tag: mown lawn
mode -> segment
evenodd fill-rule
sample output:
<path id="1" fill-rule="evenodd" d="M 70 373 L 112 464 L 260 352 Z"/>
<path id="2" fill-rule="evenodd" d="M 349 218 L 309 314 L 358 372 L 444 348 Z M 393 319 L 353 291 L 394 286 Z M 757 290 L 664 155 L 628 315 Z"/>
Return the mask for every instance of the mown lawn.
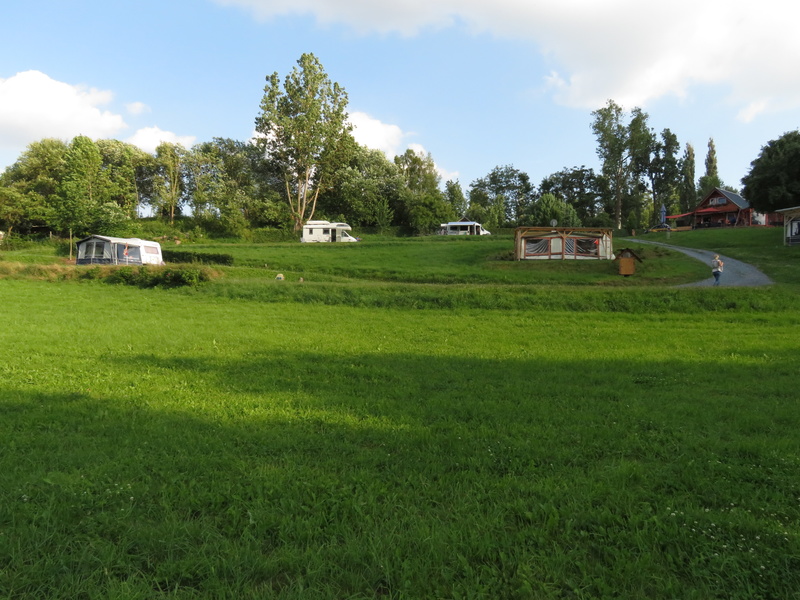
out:
<path id="1" fill-rule="evenodd" d="M 618 263 L 611 261 L 513 261 L 513 236 L 475 237 L 430 236 L 422 238 L 365 238 L 361 243 L 329 244 L 275 243 L 271 244 L 229 244 L 209 243 L 180 246 L 181 250 L 199 253 L 222 253 L 232 255 L 236 269 L 231 270 L 231 278 L 253 278 L 253 273 L 243 267 L 255 268 L 260 275 L 280 272 L 293 281 L 302 277 L 307 281 L 379 281 L 397 283 L 524 285 L 550 285 L 630 287 L 664 285 L 702 279 L 708 276 L 708 269 L 703 265 L 669 249 L 638 245 L 636 250 L 643 261 L 637 265 L 637 278 L 620 277 Z M 619 240 L 614 244 L 617 249 L 630 245 L 627 240 Z"/>
<path id="2" fill-rule="evenodd" d="M 322 282 L 275 281 L 253 267 L 238 283 L 220 280 L 195 290 L 146 290 L 97 282 L 0 280 L 2 362 L 0 367 L 0 597 L 9 598 L 775 598 L 800 598 L 800 410 L 796 388 L 799 371 L 795 290 L 790 286 L 745 290 L 610 289 L 520 286 L 412 283 L 347 282 L 351 274 L 321 273 Z M 493 297 L 523 298 L 521 290 L 539 294 L 540 303 L 483 305 Z M 439 307 L 434 300 L 437 289 L 452 300 Z M 311 271 L 306 258 L 297 258 L 298 273 Z M 449 269 L 457 281 L 473 266 Z M 289 288 L 310 297 L 278 297 Z"/>

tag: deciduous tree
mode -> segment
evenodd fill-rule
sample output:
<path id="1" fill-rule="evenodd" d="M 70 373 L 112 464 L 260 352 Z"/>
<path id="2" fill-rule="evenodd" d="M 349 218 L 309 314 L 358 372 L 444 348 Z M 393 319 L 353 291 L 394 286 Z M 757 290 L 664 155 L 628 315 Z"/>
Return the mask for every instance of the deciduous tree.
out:
<path id="1" fill-rule="evenodd" d="M 541 196 L 537 201 L 530 206 L 526 214 L 522 215 L 522 225 L 543 227 L 550 226 L 554 220 L 559 227 L 577 227 L 581 226 L 581 222 L 574 208 L 563 200 L 552 194 L 546 193 Z"/>
<path id="2" fill-rule="evenodd" d="M 484 177 L 476 180 L 470 185 L 470 199 L 474 190 L 476 193 L 476 199 L 480 199 L 485 196 L 488 200 L 488 205 L 493 205 L 501 199 L 503 204 L 503 210 L 498 223 L 492 226 L 497 226 L 506 223 L 516 223 L 519 217 L 534 200 L 535 187 L 531 184 L 528 174 L 510 165 L 496 167 Z"/>
<path id="3" fill-rule="evenodd" d="M 107 174 L 103 167 L 102 157 L 96 144 L 87 136 L 78 136 L 73 139 L 65 156 L 65 168 L 61 186 L 60 201 L 57 206 L 55 216 L 55 225 L 60 231 L 78 235 L 89 233 L 93 223 L 98 216 L 100 207 L 110 202 L 110 186 Z"/>
<path id="4" fill-rule="evenodd" d="M 264 151 L 267 159 L 278 165 L 284 181 L 285 191 L 296 230 L 300 230 L 305 221 L 312 218 L 320 192 L 332 185 L 333 174 L 345 163 L 354 143 L 350 134 L 352 127 L 348 122 L 346 109 L 348 98 L 344 88 L 330 80 L 316 56 L 309 53 L 301 55 L 295 68 L 286 76 L 282 87 L 277 72 L 268 77 L 261 103 L 261 111 L 255 122 L 256 130 L 260 135 L 258 143 Z"/>
<path id="5" fill-rule="evenodd" d="M 328 216 L 341 215 L 350 223 L 360 225 L 373 225 L 382 230 L 390 226 L 394 215 L 393 207 L 401 204 L 402 192 L 406 185 L 398 166 L 387 158 L 383 152 L 361 146 L 356 146 L 348 164 L 336 173 L 336 184 L 335 188 L 321 195 L 318 205 L 319 209 Z"/>
<path id="6" fill-rule="evenodd" d="M 796 130 L 787 133 L 763 146 L 757 158 L 751 162 L 750 172 L 742 179 L 744 196 L 755 209 L 764 213 L 800 205 L 800 131 Z"/>
<path id="7" fill-rule="evenodd" d="M 440 176 L 430 153 L 426 154 L 408 148 L 404 154 L 396 156 L 394 160 L 406 185 L 405 189 L 401 196 L 401 206 L 395 209 L 395 218 L 398 224 L 406 225 L 419 233 L 428 233 L 433 231 L 442 223 L 455 217 L 453 209 L 445 200 L 444 195 L 439 188 Z"/>
<path id="8" fill-rule="evenodd" d="M 53 213 L 60 200 L 61 183 L 64 176 L 65 158 L 68 148 L 65 142 L 55 139 L 44 139 L 31 143 L 13 165 L 0 174 L 0 188 L 2 196 L 2 214 L 0 220 L 7 231 L 29 232 L 35 227 L 51 226 Z"/>
<path id="9" fill-rule="evenodd" d="M 456 217 L 462 217 L 466 214 L 468 207 L 468 203 L 461 186 L 459 180 L 448 180 L 445 184 L 445 198 L 447 202 L 452 208 L 453 212 Z"/>
<path id="10" fill-rule="evenodd" d="M 130 218 L 135 218 L 140 201 L 137 173 L 140 168 L 150 160 L 152 156 L 135 146 L 115 139 L 106 139 L 95 142 L 102 158 L 103 167 L 107 174 L 109 198 Z"/>
<path id="11" fill-rule="evenodd" d="M 587 223 L 599 215 L 602 210 L 601 204 L 602 194 L 597 177 L 592 169 L 584 166 L 568 169 L 563 169 L 544 178 L 539 186 L 539 193 L 544 194 L 549 193 L 573 206 L 581 221 Z"/>
<path id="12" fill-rule="evenodd" d="M 175 215 L 186 201 L 185 193 L 186 189 L 186 158 L 187 152 L 183 145 L 163 142 L 156 149 L 156 172 L 154 178 L 154 189 L 157 212 L 168 217 L 171 226 L 174 222 Z"/>
<path id="13" fill-rule="evenodd" d="M 622 215 L 640 208 L 643 190 L 639 189 L 642 176 L 649 161 L 649 154 L 653 144 L 653 135 L 647 124 L 648 115 L 637 107 L 633 108 L 628 116 L 618 104 L 610 99 L 606 106 L 592 113 L 594 119 L 592 127 L 598 142 L 597 153 L 602 162 L 602 172 L 608 183 L 608 187 L 612 196 L 615 224 L 619 229 L 622 225 Z"/>
<path id="14" fill-rule="evenodd" d="M 674 202 L 677 206 L 678 192 L 680 181 L 680 172 L 677 154 L 680 147 L 677 136 L 668 129 L 663 129 L 660 139 L 654 138 L 646 173 L 649 180 L 653 204 L 652 216 L 654 221 L 660 221 L 660 209 L 663 204 L 669 213 Z"/>

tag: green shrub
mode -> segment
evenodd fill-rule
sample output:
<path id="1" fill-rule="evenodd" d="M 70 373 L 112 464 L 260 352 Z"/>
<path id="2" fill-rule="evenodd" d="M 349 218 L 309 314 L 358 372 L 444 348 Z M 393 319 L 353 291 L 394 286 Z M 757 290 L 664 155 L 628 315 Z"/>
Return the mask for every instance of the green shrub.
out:
<path id="1" fill-rule="evenodd" d="M 147 267 L 139 267 L 123 266 L 111 272 L 106 281 L 110 283 L 131 285 L 145 287 L 149 287 L 150 276 Z"/>
<path id="2" fill-rule="evenodd" d="M 252 243 L 267 243 L 291 241 L 296 241 L 300 236 L 301 233 L 286 229 L 266 228 L 260 228 L 256 229 L 253 229 L 251 233 Z"/>
<path id="3" fill-rule="evenodd" d="M 209 271 L 202 268 L 185 266 L 179 267 L 150 267 L 146 266 L 134 267 L 125 266 L 114 270 L 105 280 L 109 283 L 130 285 L 144 288 L 196 286 L 203 282 L 210 281 L 211 275 Z"/>
<path id="4" fill-rule="evenodd" d="M 202 282 L 211 280 L 208 274 L 204 269 L 190 267 L 182 267 L 178 268 L 166 268 L 160 271 L 159 276 L 154 278 L 157 280 L 156 285 L 167 287 L 196 286 Z"/>
<path id="5" fill-rule="evenodd" d="M 102 279 L 103 273 L 100 267 L 95 265 L 84 270 L 79 271 L 78 278 L 84 280 L 95 280 Z"/>

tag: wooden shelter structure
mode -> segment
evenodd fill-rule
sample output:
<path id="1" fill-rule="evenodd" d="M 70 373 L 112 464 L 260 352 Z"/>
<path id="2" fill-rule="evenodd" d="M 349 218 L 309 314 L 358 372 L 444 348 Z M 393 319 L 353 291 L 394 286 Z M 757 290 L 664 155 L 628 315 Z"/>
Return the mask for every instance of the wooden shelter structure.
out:
<path id="1" fill-rule="evenodd" d="M 776 210 L 777 213 L 783 216 L 784 234 L 784 245 L 796 245 L 800 244 L 800 206 Z"/>
<path id="2" fill-rule="evenodd" d="M 613 259 L 612 229 L 608 228 L 552 227 L 517 227 L 515 231 L 514 260 L 546 259 L 575 260 L 588 259 Z"/>

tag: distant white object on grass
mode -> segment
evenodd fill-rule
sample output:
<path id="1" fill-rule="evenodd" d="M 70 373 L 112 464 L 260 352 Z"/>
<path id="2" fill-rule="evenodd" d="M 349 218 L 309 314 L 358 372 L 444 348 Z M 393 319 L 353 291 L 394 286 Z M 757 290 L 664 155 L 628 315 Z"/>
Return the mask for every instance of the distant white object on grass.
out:
<path id="1" fill-rule="evenodd" d="M 352 229 L 347 223 L 323 221 L 324 220 L 313 220 L 307 222 L 303 228 L 301 242 L 357 242 L 361 240 L 346 233 Z"/>
<path id="2" fill-rule="evenodd" d="M 439 235 L 491 235 L 489 231 L 483 228 L 481 224 L 473 221 L 458 221 L 440 224 Z"/>
<path id="3" fill-rule="evenodd" d="M 92 235 L 77 242 L 77 254 L 76 265 L 96 264 L 129 265 L 139 265 L 150 264 L 157 265 L 164 264 L 161 247 L 158 242 L 133 238 L 121 238 L 98 235 Z"/>

